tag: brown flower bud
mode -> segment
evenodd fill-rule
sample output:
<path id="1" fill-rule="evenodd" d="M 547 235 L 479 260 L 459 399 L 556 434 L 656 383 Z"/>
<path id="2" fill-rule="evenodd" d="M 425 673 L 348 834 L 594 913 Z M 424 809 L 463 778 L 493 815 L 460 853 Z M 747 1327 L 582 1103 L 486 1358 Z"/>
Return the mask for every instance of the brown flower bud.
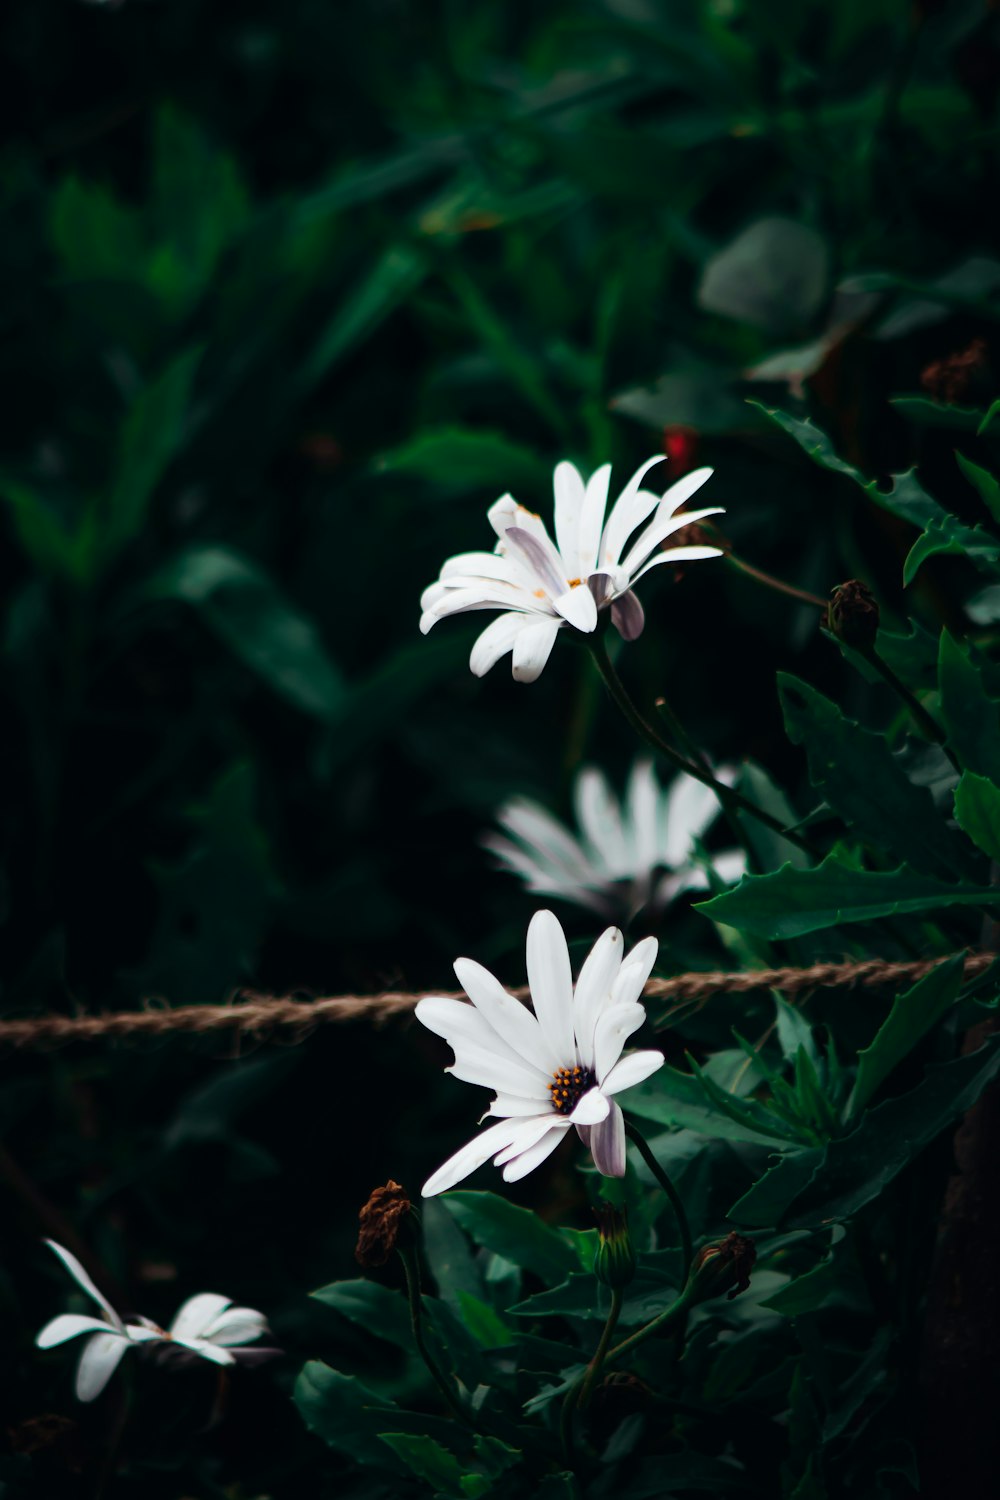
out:
<path id="1" fill-rule="evenodd" d="M 708 1244 L 697 1253 L 691 1268 L 688 1285 L 695 1293 L 695 1301 L 701 1301 L 727 1293 L 730 1300 L 750 1285 L 750 1275 L 756 1259 L 756 1250 L 753 1240 L 732 1231 L 724 1240 Z"/>
<path id="2" fill-rule="evenodd" d="M 981 379 L 987 363 L 987 344 L 983 338 L 977 337 L 963 350 L 955 352 L 926 366 L 920 376 L 921 386 L 936 400 L 945 404 L 955 404 L 969 396 L 972 389 Z"/>
<path id="3" fill-rule="evenodd" d="M 390 1180 L 386 1185 L 374 1189 L 369 1199 L 359 1212 L 359 1235 L 354 1257 L 364 1269 L 384 1265 L 395 1249 L 405 1250 L 414 1244 L 417 1215 L 405 1191 L 397 1182 Z"/>
<path id="4" fill-rule="evenodd" d="M 873 594 L 862 581 L 854 579 L 837 586 L 832 590 L 827 610 L 827 627 L 836 638 L 854 649 L 867 650 L 874 646 L 879 625 L 879 606 Z"/>

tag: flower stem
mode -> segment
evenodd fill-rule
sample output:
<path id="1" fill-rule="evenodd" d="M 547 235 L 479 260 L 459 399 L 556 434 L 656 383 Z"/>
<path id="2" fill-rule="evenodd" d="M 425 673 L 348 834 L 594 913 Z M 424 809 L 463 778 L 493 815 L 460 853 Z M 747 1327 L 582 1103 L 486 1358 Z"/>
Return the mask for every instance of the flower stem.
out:
<path id="1" fill-rule="evenodd" d="M 580 1386 L 576 1404 L 581 1411 L 585 1409 L 591 1397 L 594 1386 L 602 1368 L 611 1340 L 619 1319 L 623 1302 L 623 1290 L 617 1287 L 612 1289 L 612 1300 L 610 1310 L 596 1350 Z"/>
<path id="2" fill-rule="evenodd" d="M 752 565 L 730 552 L 726 554 L 727 560 L 737 569 L 775 591 L 815 607 L 825 612 L 827 608 L 827 602 L 818 596 L 787 583 Z"/>
<path id="3" fill-rule="evenodd" d="M 621 1355 L 630 1351 L 654 1333 L 668 1327 L 672 1322 L 682 1319 L 693 1297 L 693 1292 L 690 1282 L 673 1303 L 649 1322 L 609 1351 L 606 1357 L 607 1362 L 617 1360 Z"/>
<path id="4" fill-rule="evenodd" d="M 693 1242 L 685 1208 L 674 1184 L 656 1159 L 643 1135 L 631 1121 L 626 1119 L 625 1124 L 626 1136 L 636 1145 L 646 1165 L 669 1200 L 677 1222 L 680 1237 L 683 1262 L 682 1285 L 687 1283 L 693 1258 Z"/>
<path id="5" fill-rule="evenodd" d="M 419 1271 L 414 1250 L 397 1250 L 404 1267 L 413 1338 L 419 1354 L 453 1414 L 466 1425 L 474 1427 L 471 1417 L 463 1407 L 453 1389 L 451 1383 L 442 1372 L 428 1349 L 423 1333 L 421 1295 Z"/>
<path id="6" fill-rule="evenodd" d="M 714 790 L 724 807 L 742 810 L 815 858 L 821 857 L 810 842 L 794 830 L 787 828 L 776 818 L 715 778 L 709 771 L 696 762 L 690 761 L 660 736 L 656 729 L 643 717 L 629 696 L 609 657 L 603 639 L 588 635 L 587 643 L 595 663 L 614 701 L 636 733 L 676 767 Z"/>
<path id="7" fill-rule="evenodd" d="M 873 645 L 862 652 L 866 660 L 873 666 L 906 706 L 915 722 L 929 739 L 941 746 L 956 770 L 962 769 L 947 747 L 945 732 L 929 712 L 897 675 L 875 648 Z"/>

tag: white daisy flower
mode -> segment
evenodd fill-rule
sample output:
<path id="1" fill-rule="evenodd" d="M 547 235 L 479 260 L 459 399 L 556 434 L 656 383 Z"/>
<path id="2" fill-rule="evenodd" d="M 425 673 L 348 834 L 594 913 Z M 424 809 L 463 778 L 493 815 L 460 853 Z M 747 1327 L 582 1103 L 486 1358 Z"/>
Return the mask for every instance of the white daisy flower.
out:
<path id="1" fill-rule="evenodd" d="M 74 1390 L 80 1402 L 89 1402 L 100 1394 L 129 1348 L 157 1337 L 145 1324 L 126 1324 L 92 1281 L 77 1258 L 68 1250 L 51 1240 L 46 1242 L 62 1262 L 80 1288 L 98 1304 L 104 1314 L 102 1318 L 78 1314 L 63 1314 L 50 1321 L 37 1335 L 36 1344 L 38 1348 L 51 1348 L 84 1334 L 88 1335 L 78 1365 Z"/>
<path id="2" fill-rule="evenodd" d="M 476 610 L 503 611 L 478 637 L 469 659 L 472 672 L 481 677 L 506 653 L 512 652 L 512 673 L 517 681 L 533 682 L 542 672 L 559 630 L 567 625 L 587 634 L 596 628 L 599 610 L 610 607 L 612 622 L 626 641 L 637 638 L 645 625 L 642 607 L 631 588 L 645 572 L 660 563 L 698 560 L 722 555 L 718 548 L 696 544 L 662 549 L 673 532 L 721 511 L 717 506 L 677 515 L 679 509 L 709 478 L 713 470 L 704 467 L 686 475 L 660 496 L 640 487 L 645 474 L 666 455 L 650 458 L 630 479 L 606 518 L 611 465 L 603 465 L 586 482 L 572 463 L 561 461 L 554 473 L 556 543 L 551 540 L 542 519 L 505 494 L 487 512 L 498 539 L 494 552 L 472 552 L 451 557 L 444 564 L 438 581 L 423 592 L 420 628 L 424 634 L 443 616 Z"/>
<path id="3" fill-rule="evenodd" d="M 615 1096 L 648 1077 L 665 1063 L 659 1051 L 638 1051 L 622 1057 L 623 1044 L 646 1020 L 640 999 L 659 947 L 655 938 L 642 939 L 626 957 L 621 930 L 609 928 L 600 937 L 583 964 L 574 988 L 566 939 L 556 916 L 544 910 L 533 917 L 527 933 L 527 972 L 534 1013 L 509 994 L 489 971 L 471 959 L 459 958 L 453 968 L 471 1003 L 440 997 L 425 997 L 416 1008 L 417 1019 L 448 1042 L 456 1057 L 448 1071 L 460 1079 L 495 1091 L 495 1097 L 486 1113 L 499 1119 L 455 1154 L 429 1178 L 421 1191 L 426 1198 L 447 1190 L 492 1158 L 507 1181 L 517 1181 L 542 1163 L 573 1126 L 605 1176 L 625 1175 L 625 1121 Z"/>
<path id="4" fill-rule="evenodd" d="M 499 811 L 496 819 L 509 837 L 489 832 L 481 842 L 535 894 L 558 897 L 604 914 L 628 919 L 645 906 L 662 911 L 681 891 L 708 888 L 709 882 L 705 869 L 695 861 L 694 841 L 701 838 L 721 810 L 717 795 L 707 786 L 682 772 L 665 791 L 660 787 L 651 761 L 644 759 L 634 764 L 623 799 L 618 800 L 603 772 L 590 766 L 578 772 L 573 793 L 578 830 L 569 830 L 539 803 L 524 797 L 511 798 Z M 732 883 L 746 871 L 745 853 L 732 848 L 712 855 L 710 865 L 723 882 Z M 722 767 L 715 775 L 727 787 L 735 783 L 735 769 Z"/>
<path id="5" fill-rule="evenodd" d="M 231 1299 L 216 1293 L 206 1292 L 194 1295 L 184 1302 L 166 1331 L 157 1330 L 158 1334 L 172 1345 L 184 1348 L 211 1362 L 221 1365 L 236 1364 L 235 1353 L 267 1332 L 267 1321 L 261 1312 L 248 1308 L 233 1306 Z"/>

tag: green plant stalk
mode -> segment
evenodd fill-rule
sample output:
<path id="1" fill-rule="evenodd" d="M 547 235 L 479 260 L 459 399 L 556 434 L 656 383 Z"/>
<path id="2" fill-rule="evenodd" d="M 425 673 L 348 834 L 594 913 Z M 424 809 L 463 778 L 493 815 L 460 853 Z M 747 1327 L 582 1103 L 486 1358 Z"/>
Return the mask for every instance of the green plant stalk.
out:
<path id="1" fill-rule="evenodd" d="M 427 1346 L 423 1333 L 419 1270 L 414 1250 L 397 1250 L 404 1267 L 412 1331 L 415 1345 L 427 1369 L 440 1390 L 450 1410 L 464 1424 L 474 1428 L 475 1424 L 460 1402 L 450 1383 L 438 1366 Z"/>
<path id="2" fill-rule="evenodd" d="M 612 1298 L 611 1307 L 597 1347 L 588 1367 L 579 1390 L 576 1403 L 581 1411 L 585 1410 L 590 1400 L 594 1386 L 600 1374 L 609 1346 L 620 1316 L 623 1302 L 623 1288 L 612 1288 Z"/>
<path id="3" fill-rule="evenodd" d="M 806 851 L 814 858 L 820 858 L 819 852 L 804 838 L 794 830 L 788 829 L 776 818 L 718 780 L 698 763 L 688 760 L 661 737 L 653 726 L 646 721 L 630 698 L 608 655 L 603 639 L 589 635 L 587 644 L 596 665 L 614 701 L 636 733 L 676 767 L 714 790 L 723 806 L 743 811 L 765 825 L 785 839 Z"/>
<path id="4" fill-rule="evenodd" d="M 660 696 L 653 705 L 666 721 L 676 741 L 685 748 L 692 760 L 698 763 L 706 774 L 713 775 L 710 763 L 694 739 L 688 733 L 665 697 Z M 721 801 L 722 812 L 737 842 L 743 849 L 746 855 L 749 869 L 759 869 L 759 862 L 756 853 L 741 821 L 734 809 L 727 801 Z"/>
<path id="5" fill-rule="evenodd" d="M 606 1356 L 605 1362 L 609 1364 L 632 1350 L 655 1333 L 669 1327 L 671 1323 L 682 1320 L 694 1298 L 693 1286 L 689 1283 L 675 1301 L 648 1323 L 610 1350 Z"/>
<path id="6" fill-rule="evenodd" d="M 946 745 L 946 733 L 929 712 L 897 675 L 872 645 L 861 653 L 869 663 L 873 666 L 906 706 L 915 722 L 929 739 L 941 746 L 953 766 L 961 773 L 962 768 Z"/>
<path id="7" fill-rule="evenodd" d="M 740 571 L 774 591 L 815 607 L 825 614 L 828 602 L 816 595 L 788 583 L 752 565 L 730 552 L 725 554 L 726 561 Z"/>
<path id="8" fill-rule="evenodd" d="M 687 1284 L 693 1258 L 693 1244 L 690 1227 L 685 1208 L 676 1187 L 656 1159 L 643 1135 L 631 1121 L 625 1120 L 625 1135 L 635 1144 L 650 1171 L 670 1202 L 678 1227 L 681 1243 L 683 1262 L 682 1283 Z"/>

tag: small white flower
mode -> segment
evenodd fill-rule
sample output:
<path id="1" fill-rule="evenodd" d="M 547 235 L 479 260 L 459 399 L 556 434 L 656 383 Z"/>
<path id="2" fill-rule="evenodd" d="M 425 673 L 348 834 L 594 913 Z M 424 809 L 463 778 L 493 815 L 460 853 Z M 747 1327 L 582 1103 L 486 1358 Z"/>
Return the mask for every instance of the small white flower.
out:
<path id="1" fill-rule="evenodd" d="M 599 912 L 629 918 L 646 905 L 660 911 L 682 891 L 708 888 L 707 872 L 694 861 L 694 845 L 721 811 L 718 798 L 710 788 L 682 772 L 664 792 L 649 760 L 639 760 L 633 768 L 623 800 L 618 800 L 603 772 L 591 766 L 580 771 L 574 784 L 574 803 L 579 831 L 568 829 L 540 804 L 525 797 L 515 797 L 502 806 L 496 818 L 509 837 L 489 832 L 481 842 L 534 893 L 558 897 Z M 737 880 L 747 867 L 744 852 L 733 849 L 711 855 L 712 869 L 727 883 Z M 723 784 L 732 785 L 736 774 L 728 767 L 715 773 Z"/>
<path id="2" fill-rule="evenodd" d="M 625 640 L 636 639 L 645 625 L 642 607 L 631 588 L 645 572 L 660 563 L 698 560 L 722 555 L 717 547 L 694 545 L 663 549 L 662 544 L 677 530 L 721 511 L 717 506 L 677 515 L 678 509 L 706 482 L 713 470 L 704 467 L 686 475 L 660 496 L 640 487 L 645 474 L 665 457 L 661 454 L 647 461 L 628 482 L 605 521 L 611 466 L 603 465 L 586 482 L 573 464 L 563 460 L 554 471 L 556 543 L 551 540 L 542 519 L 504 494 L 487 513 L 498 539 L 494 553 L 474 552 L 453 556 L 445 562 L 438 581 L 423 592 L 420 628 L 425 635 L 445 615 L 476 610 L 503 611 L 478 637 L 469 660 L 474 675 L 482 676 L 509 651 L 515 680 L 533 682 L 542 672 L 559 630 L 567 625 L 587 634 L 595 630 L 599 610 L 610 607 L 612 621 Z M 639 527 L 645 527 L 628 546 Z"/>
<path id="3" fill-rule="evenodd" d="M 77 1397 L 84 1402 L 97 1398 L 130 1346 L 139 1344 L 184 1348 L 214 1363 L 226 1366 L 235 1363 L 235 1352 L 267 1331 L 264 1315 L 249 1308 L 232 1307 L 231 1300 L 214 1293 L 197 1294 L 183 1304 L 167 1331 L 144 1316 L 127 1325 L 102 1295 L 75 1256 L 56 1242 L 45 1240 L 83 1291 L 97 1302 L 104 1314 L 103 1318 L 74 1314 L 61 1314 L 45 1326 L 35 1339 L 37 1347 L 50 1348 L 83 1334 L 89 1335 L 79 1362 L 75 1386 Z"/>
<path id="4" fill-rule="evenodd" d="M 98 1304 L 104 1314 L 103 1318 L 78 1314 L 63 1314 L 50 1321 L 37 1335 L 36 1345 L 41 1348 L 50 1348 L 84 1334 L 88 1335 L 77 1369 L 75 1388 L 78 1399 L 84 1403 L 95 1399 L 105 1387 L 125 1353 L 133 1345 L 159 1337 L 142 1324 L 126 1324 L 99 1290 L 73 1254 L 53 1241 L 45 1240 L 81 1289 Z"/>
<path id="5" fill-rule="evenodd" d="M 461 1079 L 496 1092 L 487 1114 L 499 1118 L 441 1166 L 422 1187 L 425 1198 L 447 1190 L 492 1158 L 507 1181 L 518 1181 L 541 1163 L 558 1145 L 572 1125 L 589 1148 L 599 1172 L 609 1176 L 625 1175 L 625 1120 L 614 1096 L 644 1080 L 664 1064 L 659 1051 L 638 1051 L 622 1057 L 623 1044 L 645 1021 L 645 1011 L 639 1000 L 654 963 L 658 945 L 654 938 L 643 939 L 625 956 L 622 932 L 610 927 L 600 937 L 583 964 L 574 988 L 567 944 L 560 923 L 550 911 L 535 914 L 527 933 L 527 969 L 534 1014 L 508 993 L 490 972 L 471 959 L 459 958 L 453 968 L 471 1003 L 436 996 L 420 1000 L 415 1013 L 423 1024 L 446 1040 L 456 1057 L 448 1071 Z"/>

